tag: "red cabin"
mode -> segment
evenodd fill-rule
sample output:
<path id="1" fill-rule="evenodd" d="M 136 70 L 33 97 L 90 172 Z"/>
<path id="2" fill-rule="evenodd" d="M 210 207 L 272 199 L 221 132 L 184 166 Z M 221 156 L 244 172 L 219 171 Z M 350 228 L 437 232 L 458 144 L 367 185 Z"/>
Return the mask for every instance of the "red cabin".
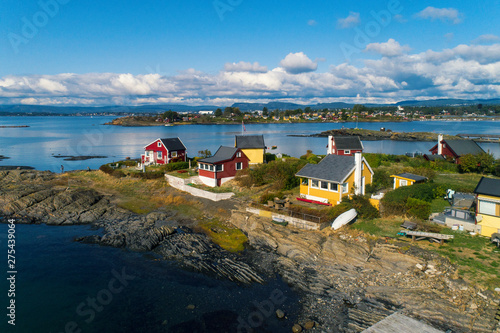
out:
<path id="1" fill-rule="evenodd" d="M 144 147 L 145 153 L 141 157 L 141 163 L 146 165 L 155 164 L 167 164 L 175 162 L 185 162 L 187 159 L 186 148 L 182 142 L 179 138 L 165 138 L 163 139 L 158 139 Z"/>
<path id="2" fill-rule="evenodd" d="M 327 154 L 337 155 L 342 156 L 354 156 L 355 153 L 362 153 L 364 148 L 361 141 L 358 136 L 331 136 L 331 134 L 328 138 Z"/>
<path id="3" fill-rule="evenodd" d="M 238 170 L 248 168 L 249 164 L 249 158 L 238 148 L 221 146 L 213 156 L 198 161 L 199 169 L 199 179 L 206 185 L 213 187 L 220 186 L 226 182 L 234 178 Z"/>
<path id="4" fill-rule="evenodd" d="M 433 147 L 429 150 L 433 155 L 437 155 L 442 156 L 445 158 L 450 158 L 458 164 L 460 163 L 460 157 L 467 154 L 477 155 L 485 152 L 475 141 L 469 140 L 444 140 L 443 135 L 438 135 L 438 143 Z"/>

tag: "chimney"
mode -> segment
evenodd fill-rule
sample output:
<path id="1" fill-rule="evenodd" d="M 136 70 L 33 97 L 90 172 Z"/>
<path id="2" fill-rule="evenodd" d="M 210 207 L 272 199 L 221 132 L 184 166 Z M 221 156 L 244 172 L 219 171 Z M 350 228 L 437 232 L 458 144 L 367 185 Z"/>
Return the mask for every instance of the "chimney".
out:
<path id="1" fill-rule="evenodd" d="M 329 135 L 328 138 L 327 155 L 330 154 L 335 154 L 335 147 L 334 149 L 335 144 L 334 139 L 332 135 Z"/>
<path id="2" fill-rule="evenodd" d="M 442 155 L 442 146 L 443 136 L 444 135 L 440 134 L 438 136 L 438 149 L 437 153 L 438 155 Z"/>
<path id="3" fill-rule="evenodd" d="M 355 176 L 354 180 L 355 184 L 355 194 L 358 195 L 363 194 L 364 190 L 362 188 L 362 155 L 360 152 L 356 152 L 355 154 L 354 152 L 355 168 Z"/>

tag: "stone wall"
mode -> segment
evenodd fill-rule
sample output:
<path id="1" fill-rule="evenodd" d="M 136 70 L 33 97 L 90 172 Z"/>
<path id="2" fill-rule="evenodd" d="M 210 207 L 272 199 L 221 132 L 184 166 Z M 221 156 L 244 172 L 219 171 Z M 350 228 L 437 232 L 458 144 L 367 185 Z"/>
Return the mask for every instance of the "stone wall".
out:
<path id="1" fill-rule="evenodd" d="M 284 220 L 288 222 L 291 226 L 302 229 L 307 230 L 320 230 L 328 226 L 331 223 L 317 223 L 297 218 L 292 217 L 285 215 L 265 210 L 261 210 L 257 208 L 246 207 L 246 211 L 250 213 L 264 217 L 275 218 L 279 218 Z"/>
<path id="2" fill-rule="evenodd" d="M 187 192 L 192 195 L 198 197 L 205 198 L 214 201 L 226 200 L 232 197 L 235 193 L 215 193 L 196 188 L 187 184 L 201 184 L 200 180 L 196 177 L 192 177 L 185 179 L 180 178 L 170 175 L 165 175 L 167 181 L 168 181 L 169 185 L 179 190 Z"/>

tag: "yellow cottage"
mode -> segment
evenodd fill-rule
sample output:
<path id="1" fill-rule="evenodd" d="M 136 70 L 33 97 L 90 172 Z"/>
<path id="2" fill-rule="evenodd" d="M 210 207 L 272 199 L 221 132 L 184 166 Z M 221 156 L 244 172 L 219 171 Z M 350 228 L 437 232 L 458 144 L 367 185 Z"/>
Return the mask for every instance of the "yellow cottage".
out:
<path id="1" fill-rule="evenodd" d="M 477 214 L 476 219 L 479 233 L 484 236 L 491 237 L 493 233 L 500 233 L 500 179 L 495 179 L 482 177 L 474 191 L 477 197 L 477 206 L 476 210 Z"/>
<path id="2" fill-rule="evenodd" d="M 235 147 L 241 149 L 242 151 L 250 160 L 249 164 L 259 164 L 264 162 L 265 149 L 266 149 L 264 141 L 263 135 L 243 135 L 235 137 Z"/>
<path id="3" fill-rule="evenodd" d="M 308 200 L 335 205 L 339 204 L 344 196 L 357 195 L 365 195 L 365 184 L 372 184 L 373 171 L 366 160 L 360 153 L 355 153 L 354 156 L 345 156 L 329 154 L 317 164 L 308 164 L 295 175 L 301 178 L 300 193 L 301 197 Z"/>
<path id="4" fill-rule="evenodd" d="M 393 175 L 389 176 L 394 178 L 394 184 L 393 188 L 396 189 L 400 187 L 414 185 L 412 184 L 424 182 L 428 178 L 421 176 L 408 173 L 400 173 L 402 174 Z"/>

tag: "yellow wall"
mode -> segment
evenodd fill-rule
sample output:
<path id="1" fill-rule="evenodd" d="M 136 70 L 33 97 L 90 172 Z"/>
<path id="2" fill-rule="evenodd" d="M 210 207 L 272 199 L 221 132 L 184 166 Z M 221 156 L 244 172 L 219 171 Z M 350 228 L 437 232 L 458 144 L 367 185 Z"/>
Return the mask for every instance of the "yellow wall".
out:
<path id="1" fill-rule="evenodd" d="M 303 185 L 301 180 L 300 190 L 300 194 L 313 196 L 321 198 L 328 200 L 330 204 L 335 205 L 341 201 L 340 192 L 339 192 L 335 192 L 318 188 L 314 188 L 310 187 L 311 179 L 308 180 L 308 185 Z M 362 172 L 362 177 L 365 177 L 365 186 L 372 183 L 372 175 L 370 171 L 365 162 L 363 162 L 364 166 L 364 170 Z M 353 171 L 346 180 L 348 184 L 348 193 L 342 193 L 342 197 L 343 197 L 349 194 L 353 194 L 352 189 L 354 184 L 355 172 Z M 340 190 L 342 184 L 338 184 L 338 189 Z"/>
<path id="2" fill-rule="evenodd" d="M 395 179 L 396 183 L 394 188 L 396 189 L 400 187 L 400 180 L 405 180 L 407 181 L 407 185 L 406 186 L 414 185 L 412 184 L 416 181 L 410 179 L 399 177 L 392 177 Z"/>
<path id="3" fill-rule="evenodd" d="M 496 211 L 495 213 L 497 215 L 495 216 L 480 214 L 477 215 L 482 217 L 481 222 L 478 222 L 478 225 L 481 225 L 481 235 L 489 237 L 494 233 L 499 232 L 500 228 L 500 203 L 496 202 Z M 483 199 L 484 200 L 498 201 L 500 198 L 496 197 L 483 195 L 479 195 L 478 198 L 479 200 Z"/>
<path id="4" fill-rule="evenodd" d="M 249 163 L 252 164 L 259 164 L 264 162 L 264 150 L 262 149 L 242 149 L 242 152 L 250 159 Z"/>
<path id="5" fill-rule="evenodd" d="M 374 206 L 377 210 L 380 210 L 380 200 L 371 198 L 370 197 L 369 201 L 373 207 Z"/>

